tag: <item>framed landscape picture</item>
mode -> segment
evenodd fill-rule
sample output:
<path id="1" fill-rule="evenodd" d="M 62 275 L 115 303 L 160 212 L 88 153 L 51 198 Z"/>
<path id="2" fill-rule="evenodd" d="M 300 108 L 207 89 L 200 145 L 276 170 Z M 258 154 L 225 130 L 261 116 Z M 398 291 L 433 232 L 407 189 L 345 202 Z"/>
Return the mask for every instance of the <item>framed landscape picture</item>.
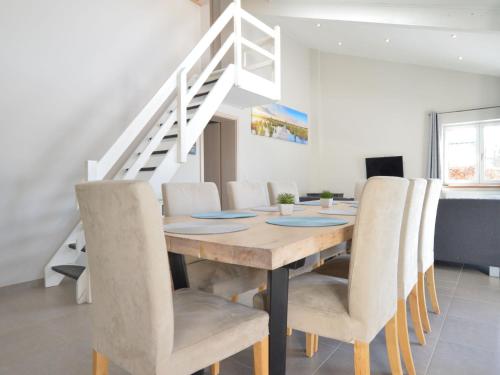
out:
<path id="1" fill-rule="evenodd" d="M 307 114 L 277 103 L 252 108 L 251 129 L 252 134 L 262 136 L 278 139 L 301 144 L 308 144 L 308 116 Z"/>

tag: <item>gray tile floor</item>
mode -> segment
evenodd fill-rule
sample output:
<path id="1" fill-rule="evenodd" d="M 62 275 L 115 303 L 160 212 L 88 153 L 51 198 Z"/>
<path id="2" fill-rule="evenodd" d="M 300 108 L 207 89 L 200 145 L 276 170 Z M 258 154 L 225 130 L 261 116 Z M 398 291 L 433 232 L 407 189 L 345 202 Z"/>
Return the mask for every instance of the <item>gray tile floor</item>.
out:
<path id="1" fill-rule="evenodd" d="M 88 375 L 91 371 L 90 329 L 88 315 L 88 305 L 76 305 L 74 301 L 74 283 L 66 281 L 60 287 L 45 289 L 40 281 L 0 289 L 0 375 L 60 375 Z M 437 267 L 436 276 L 442 313 L 439 317 L 430 313 L 432 332 L 427 337 L 427 346 L 417 345 L 416 338 L 412 335 L 412 347 L 418 374 L 441 375 L 475 375 L 500 374 L 500 279 L 491 278 L 474 269 L 441 265 Z M 338 374 L 353 374 L 352 346 L 327 339 L 321 338 L 319 351 L 313 359 L 307 359 L 304 355 L 305 342 L 303 333 L 295 332 L 288 342 L 287 374 L 315 375 Z M 221 375 L 252 375 L 252 350 L 245 350 L 226 360 L 221 365 Z M 389 374 L 384 337 L 381 333 L 370 346 L 372 374 Z M 126 373 L 112 364 L 110 373 L 116 375 Z M 249 301 L 249 295 L 241 301 Z"/>

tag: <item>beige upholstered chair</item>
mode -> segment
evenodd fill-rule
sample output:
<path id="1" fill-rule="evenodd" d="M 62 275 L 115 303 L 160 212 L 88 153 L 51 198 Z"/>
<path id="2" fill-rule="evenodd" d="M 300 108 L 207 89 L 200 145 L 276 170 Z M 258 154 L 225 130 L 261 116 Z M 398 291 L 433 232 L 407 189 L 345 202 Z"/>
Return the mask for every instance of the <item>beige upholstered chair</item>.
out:
<path id="1" fill-rule="evenodd" d="M 358 201 L 360 200 L 363 192 L 364 187 L 366 183 L 366 180 L 361 180 L 356 182 L 354 192 L 354 199 Z"/>
<path id="2" fill-rule="evenodd" d="M 425 295 L 425 283 L 427 286 L 431 301 L 432 309 L 435 314 L 439 314 L 440 310 L 436 290 L 434 271 L 434 242 L 435 226 L 437 210 L 442 187 L 442 181 L 438 179 L 428 179 L 420 227 L 419 244 L 418 269 L 418 286 L 419 308 L 421 318 L 424 331 L 429 333 L 431 330 L 427 309 Z"/>
<path id="3" fill-rule="evenodd" d="M 425 340 L 418 308 L 417 276 L 418 270 L 418 242 L 422 212 L 426 188 L 427 183 L 425 179 L 415 179 L 410 181 L 401 231 L 398 267 L 398 305 L 397 314 L 399 343 L 406 369 L 410 375 L 415 375 L 416 373 L 411 350 L 408 331 L 407 312 L 407 299 L 409 302 L 410 310 L 414 328 L 417 337 L 420 344 L 425 344 Z"/>
<path id="4" fill-rule="evenodd" d="M 267 283 L 267 272 L 258 269 L 198 259 L 193 257 L 186 257 L 188 275 L 191 287 L 215 294 L 230 299 L 235 303 L 238 299 L 238 295 L 253 289 L 261 288 Z M 162 185 L 163 201 L 165 205 L 165 216 L 180 216 L 213 211 L 219 211 L 221 207 L 217 186 L 211 182 L 202 183 L 168 183 Z"/>
<path id="5" fill-rule="evenodd" d="M 268 317 L 265 312 L 254 310 L 213 295 L 190 289 L 172 290 L 167 252 L 158 202 L 148 183 L 135 181 L 102 181 L 77 185 L 76 190 L 86 239 L 93 298 L 90 308 L 93 338 L 93 375 L 107 375 L 108 358 L 132 374 L 165 375 L 183 375 L 196 372 L 253 344 L 257 367 L 263 375 L 267 366 L 267 354 Z"/>
<path id="6" fill-rule="evenodd" d="M 263 183 L 244 181 L 231 181 L 227 183 L 228 202 L 230 209 L 246 209 L 263 206 L 269 206 L 270 202 L 267 186 Z"/>
<path id="7" fill-rule="evenodd" d="M 299 330 L 354 344 L 355 374 L 369 374 L 369 344 L 381 329 L 385 326 L 386 342 L 392 374 L 402 374 L 397 341 L 396 315 L 397 307 L 397 273 L 400 233 L 408 185 L 408 180 L 392 177 L 373 177 L 367 181 L 359 208 L 354 230 L 349 277 L 348 281 L 333 277 L 316 273 L 308 273 L 292 279 L 289 286 L 288 325 Z M 261 307 L 263 298 L 258 294 L 254 300 L 256 306 Z M 310 335 L 307 341 L 312 341 Z"/>
<path id="8" fill-rule="evenodd" d="M 295 195 L 295 203 L 299 203 L 299 193 L 297 185 L 295 182 L 268 182 L 268 186 L 270 202 L 272 205 L 277 204 L 277 198 L 279 194 L 284 193 L 289 193 Z"/>

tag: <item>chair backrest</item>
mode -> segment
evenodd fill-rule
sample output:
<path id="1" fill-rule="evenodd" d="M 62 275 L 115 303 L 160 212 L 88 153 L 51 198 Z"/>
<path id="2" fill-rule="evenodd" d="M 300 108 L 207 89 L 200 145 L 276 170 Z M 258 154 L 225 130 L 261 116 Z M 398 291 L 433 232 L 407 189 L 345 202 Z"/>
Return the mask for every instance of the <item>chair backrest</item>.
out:
<path id="1" fill-rule="evenodd" d="M 167 183 L 162 185 L 163 200 L 165 207 L 165 216 L 180 216 L 213 211 L 220 211 L 221 207 L 220 198 L 217 187 L 213 182 L 206 182 L 202 183 Z"/>
<path id="2" fill-rule="evenodd" d="M 277 204 L 277 198 L 279 194 L 285 193 L 289 193 L 295 195 L 295 203 L 299 203 L 299 194 L 297 184 L 294 182 L 268 182 L 268 186 L 270 202 L 272 205 Z"/>
<path id="3" fill-rule="evenodd" d="M 397 293 L 397 273 L 400 233 L 409 180 L 395 177 L 371 177 L 366 183 L 359 206 L 353 236 L 351 258 L 349 274 L 349 289 L 348 298 L 349 314 L 359 324 L 361 337 L 355 338 L 369 343 L 375 336 L 396 313 Z"/>
<path id="4" fill-rule="evenodd" d="M 406 299 L 417 282 L 418 278 L 418 245 L 420 224 L 427 182 L 425 179 L 411 179 L 409 184 L 401 231 L 400 240 L 398 272 L 398 299 Z"/>
<path id="5" fill-rule="evenodd" d="M 90 307 L 94 349 L 109 357 L 115 363 L 134 374 L 155 374 L 158 362 L 168 360 L 173 348 L 174 326 L 170 272 L 159 204 L 151 187 L 147 182 L 131 181 L 100 181 L 76 185 L 76 191 L 85 234 L 93 301 Z"/>
<path id="6" fill-rule="evenodd" d="M 360 180 L 355 183 L 354 194 L 354 199 L 358 201 L 360 200 L 363 192 L 364 187 L 366 183 L 366 180 Z"/>
<path id="7" fill-rule="evenodd" d="M 419 251 L 418 266 L 419 272 L 425 272 L 434 262 L 434 239 L 437 210 L 442 188 L 442 181 L 438 179 L 427 179 L 427 185 L 421 221 L 420 227 L 419 244 Z"/>
<path id="8" fill-rule="evenodd" d="M 269 205 L 269 195 L 267 186 L 263 183 L 244 181 L 231 181 L 227 183 L 227 188 L 229 209 L 243 209 Z"/>

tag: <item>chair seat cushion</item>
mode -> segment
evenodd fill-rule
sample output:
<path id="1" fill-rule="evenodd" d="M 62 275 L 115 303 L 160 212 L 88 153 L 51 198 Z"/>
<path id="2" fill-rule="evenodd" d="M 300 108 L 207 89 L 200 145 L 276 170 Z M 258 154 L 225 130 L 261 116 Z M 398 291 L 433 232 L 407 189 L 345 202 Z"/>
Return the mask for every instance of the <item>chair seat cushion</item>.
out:
<path id="1" fill-rule="evenodd" d="M 348 285 L 346 280 L 336 278 L 313 273 L 307 273 L 291 280 L 289 287 L 288 322 L 288 326 L 301 331 L 318 334 L 322 336 L 347 342 L 352 342 L 355 338 L 355 325 L 348 313 Z"/>
<path id="2" fill-rule="evenodd" d="M 260 287 L 267 285 L 267 271 L 265 270 L 204 260 L 201 260 L 187 265 L 187 270 L 191 288 L 201 290 L 226 298 L 241 294 Z M 290 270 L 290 277 L 294 277 L 313 270 L 319 262 L 319 254 L 315 254 L 306 258 L 304 266 L 294 270 Z"/>
<path id="3" fill-rule="evenodd" d="M 327 262 L 321 266 L 315 269 L 314 272 L 325 275 L 330 276 L 336 277 L 344 279 L 348 279 L 349 275 L 350 259 L 350 255 L 342 255 L 331 260 Z"/>
<path id="4" fill-rule="evenodd" d="M 268 314 L 264 312 L 241 305 L 230 302 L 220 297 L 191 289 L 182 289 L 174 292 L 173 298 L 174 314 L 174 346 L 172 355 L 165 363 L 165 367 L 158 373 L 165 374 L 190 374 L 228 357 L 248 347 L 261 340 L 268 335 Z"/>
<path id="5" fill-rule="evenodd" d="M 241 266 L 203 260 L 186 265 L 191 288 L 201 290 L 226 298 L 231 298 L 232 296 L 241 294 L 250 290 L 256 289 L 267 282 L 267 272 L 264 270 Z"/>

